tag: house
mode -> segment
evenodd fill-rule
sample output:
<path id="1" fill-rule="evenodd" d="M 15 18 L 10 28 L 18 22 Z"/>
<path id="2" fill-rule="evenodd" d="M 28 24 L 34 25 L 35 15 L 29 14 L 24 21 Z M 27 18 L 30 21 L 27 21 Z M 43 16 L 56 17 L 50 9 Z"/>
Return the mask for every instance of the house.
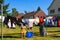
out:
<path id="1" fill-rule="evenodd" d="M 58 15 L 59 17 L 60 13 L 60 0 L 53 0 L 51 4 L 48 8 L 48 15 L 56 15 L 57 16 Z"/>
<path id="2" fill-rule="evenodd" d="M 33 19 L 35 14 L 34 10 L 33 12 L 29 12 L 24 15 L 24 19 Z"/>
<path id="3" fill-rule="evenodd" d="M 34 16 L 35 17 L 40 17 L 41 16 L 46 17 L 46 14 L 41 10 L 40 10 L 36 12 Z"/>
<path id="4" fill-rule="evenodd" d="M 37 11 L 35 11 L 29 12 L 24 15 L 24 18 L 28 19 L 32 19 L 36 17 L 40 18 L 39 17 L 41 16 L 46 17 L 46 14 L 41 10 Z"/>
<path id="5" fill-rule="evenodd" d="M 16 16 L 14 16 L 18 19 L 24 16 L 26 14 L 20 13 Z"/>

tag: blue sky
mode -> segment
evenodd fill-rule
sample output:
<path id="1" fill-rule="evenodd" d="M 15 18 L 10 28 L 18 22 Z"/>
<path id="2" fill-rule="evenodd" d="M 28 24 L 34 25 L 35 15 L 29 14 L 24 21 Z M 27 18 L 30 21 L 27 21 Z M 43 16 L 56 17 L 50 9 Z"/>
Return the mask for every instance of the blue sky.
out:
<path id="1" fill-rule="evenodd" d="M 50 5 L 53 0 L 5 0 L 4 3 L 7 4 L 9 3 L 10 4 L 8 10 L 10 10 L 11 13 L 12 9 L 12 8 L 16 8 L 19 13 L 24 13 L 25 10 L 28 12 L 36 11 L 38 7 L 38 6 L 47 14 L 48 14 L 48 10 L 47 9 Z"/>

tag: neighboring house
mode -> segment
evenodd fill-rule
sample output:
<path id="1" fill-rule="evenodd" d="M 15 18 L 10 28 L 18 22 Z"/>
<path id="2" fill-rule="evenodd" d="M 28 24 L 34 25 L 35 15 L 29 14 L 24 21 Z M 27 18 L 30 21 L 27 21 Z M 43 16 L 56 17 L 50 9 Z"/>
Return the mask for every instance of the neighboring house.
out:
<path id="1" fill-rule="evenodd" d="M 21 13 L 16 16 L 14 16 L 18 19 L 24 16 L 26 14 Z"/>
<path id="2" fill-rule="evenodd" d="M 36 12 L 34 16 L 35 17 L 40 17 L 41 16 L 46 17 L 46 14 L 41 10 L 40 10 Z"/>
<path id="3" fill-rule="evenodd" d="M 33 12 L 29 12 L 24 15 L 24 19 L 33 19 L 35 14 L 34 10 Z"/>
<path id="4" fill-rule="evenodd" d="M 48 10 L 48 15 L 60 15 L 60 0 L 53 0 L 53 1 L 49 7 Z"/>
<path id="5" fill-rule="evenodd" d="M 35 11 L 31 12 L 29 12 L 24 15 L 24 18 L 28 19 L 32 19 L 36 17 L 40 18 L 39 17 L 41 16 L 46 17 L 46 14 L 41 10 L 37 11 L 33 12 Z"/>

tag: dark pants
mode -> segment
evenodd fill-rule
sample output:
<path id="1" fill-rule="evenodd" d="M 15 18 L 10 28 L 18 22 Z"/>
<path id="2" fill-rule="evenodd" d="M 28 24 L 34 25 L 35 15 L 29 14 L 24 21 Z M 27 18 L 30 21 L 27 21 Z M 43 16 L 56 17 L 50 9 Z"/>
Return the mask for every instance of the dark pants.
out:
<path id="1" fill-rule="evenodd" d="M 44 24 L 42 23 L 40 23 L 40 27 L 39 28 L 41 37 L 42 36 L 44 36 Z"/>

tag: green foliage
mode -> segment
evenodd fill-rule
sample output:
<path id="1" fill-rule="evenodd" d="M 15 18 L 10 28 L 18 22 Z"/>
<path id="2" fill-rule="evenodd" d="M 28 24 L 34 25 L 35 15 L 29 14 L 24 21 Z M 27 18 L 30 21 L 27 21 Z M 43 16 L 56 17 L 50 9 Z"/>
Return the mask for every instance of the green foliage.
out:
<path id="1" fill-rule="evenodd" d="M 5 0 L 0 0 L 1 5 L 4 1 Z"/>
<path id="2" fill-rule="evenodd" d="M 9 5 L 10 4 L 4 4 L 4 0 L 0 0 L 0 4 L 1 2 L 0 7 L 0 16 L 1 14 L 1 4 L 3 4 L 3 15 L 6 16 L 9 14 L 7 13 L 11 10 L 7 10 Z"/>
<path id="3" fill-rule="evenodd" d="M 6 16 L 10 10 L 7 10 L 9 5 L 10 4 L 7 4 L 3 6 L 3 10 L 4 16 Z"/>
<path id="4" fill-rule="evenodd" d="M 10 16 L 13 14 L 11 13 L 6 14 L 9 16 Z"/>
<path id="5" fill-rule="evenodd" d="M 12 16 L 17 16 L 18 14 L 18 10 L 17 12 L 16 8 L 12 8 Z"/>

